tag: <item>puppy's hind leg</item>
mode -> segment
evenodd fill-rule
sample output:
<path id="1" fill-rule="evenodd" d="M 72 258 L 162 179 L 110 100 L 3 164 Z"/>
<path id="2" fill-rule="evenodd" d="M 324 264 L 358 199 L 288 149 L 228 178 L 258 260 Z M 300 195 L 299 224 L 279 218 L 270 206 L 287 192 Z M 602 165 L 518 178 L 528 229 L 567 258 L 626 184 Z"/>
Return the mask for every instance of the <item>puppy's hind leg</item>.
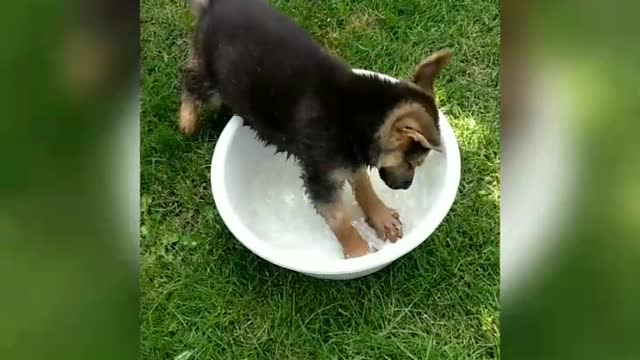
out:
<path id="1" fill-rule="evenodd" d="M 201 62 L 197 57 L 192 54 L 188 64 L 183 68 L 182 79 L 182 90 L 179 120 L 179 126 L 182 133 L 186 135 L 192 135 L 196 133 L 199 127 L 198 110 L 200 104 L 207 103 L 219 107 L 221 103 L 220 97 L 216 93 L 212 83 L 203 71 Z"/>
<path id="2" fill-rule="evenodd" d="M 179 120 L 179 127 L 181 132 L 185 135 L 189 136 L 193 135 L 197 132 L 198 128 L 198 114 L 196 102 L 192 97 L 186 96 L 183 93 L 182 100 L 180 109 Z"/>
<path id="3" fill-rule="evenodd" d="M 183 69 L 182 80 L 182 86 L 181 103 L 179 115 L 179 127 L 181 132 L 186 135 L 190 136 L 195 134 L 198 128 L 198 114 L 197 95 L 199 84 L 201 80 L 198 61 L 194 58 L 192 56 L 189 62 Z"/>

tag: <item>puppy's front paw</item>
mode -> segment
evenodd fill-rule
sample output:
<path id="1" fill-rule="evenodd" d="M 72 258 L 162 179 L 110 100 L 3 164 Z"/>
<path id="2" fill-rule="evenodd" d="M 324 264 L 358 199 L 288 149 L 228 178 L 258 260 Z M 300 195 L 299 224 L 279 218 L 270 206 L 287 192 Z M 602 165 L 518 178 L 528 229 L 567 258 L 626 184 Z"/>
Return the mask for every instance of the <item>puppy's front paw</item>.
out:
<path id="1" fill-rule="evenodd" d="M 345 246 L 343 249 L 344 255 L 346 259 L 351 258 L 360 257 L 366 255 L 370 252 L 369 247 L 369 246 L 366 242 L 362 241 L 361 243 L 350 245 L 352 246 Z"/>
<path id="2" fill-rule="evenodd" d="M 346 240 L 342 242 L 343 251 L 345 258 L 353 258 L 362 256 L 366 255 L 370 252 L 370 248 L 368 243 L 362 239 L 360 235 L 355 230 L 355 235 Z"/>
<path id="3" fill-rule="evenodd" d="M 391 242 L 395 242 L 403 236 L 402 229 L 402 224 L 398 212 L 385 206 L 380 206 L 371 211 L 367 215 L 367 221 L 370 226 L 375 229 L 378 237 L 383 240 L 390 240 Z"/>

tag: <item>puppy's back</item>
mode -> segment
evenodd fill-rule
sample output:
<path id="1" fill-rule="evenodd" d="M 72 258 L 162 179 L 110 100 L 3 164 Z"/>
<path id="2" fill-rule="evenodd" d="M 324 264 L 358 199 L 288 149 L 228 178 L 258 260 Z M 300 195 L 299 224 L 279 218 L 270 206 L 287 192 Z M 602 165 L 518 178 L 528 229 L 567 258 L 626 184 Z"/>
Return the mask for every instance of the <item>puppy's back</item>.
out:
<path id="1" fill-rule="evenodd" d="M 307 34 L 301 27 L 262 0 L 211 0 L 201 17 L 196 41 L 211 77 L 224 99 L 236 113 L 267 122 L 281 130 L 287 124 L 281 123 L 294 115 L 295 107 L 303 96 L 308 96 L 310 92 L 331 91 L 323 88 L 342 82 L 350 73 L 347 67 L 321 49 Z"/>

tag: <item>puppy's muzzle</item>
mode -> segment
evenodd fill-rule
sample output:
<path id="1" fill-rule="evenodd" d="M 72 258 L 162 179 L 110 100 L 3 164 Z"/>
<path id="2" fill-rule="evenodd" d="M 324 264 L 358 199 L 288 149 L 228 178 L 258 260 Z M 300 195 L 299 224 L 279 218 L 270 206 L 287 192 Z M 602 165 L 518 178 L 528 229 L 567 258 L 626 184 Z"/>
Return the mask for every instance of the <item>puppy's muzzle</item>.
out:
<path id="1" fill-rule="evenodd" d="M 388 187 L 395 190 L 404 189 L 408 189 L 411 185 L 413 181 L 413 175 L 406 177 L 401 177 L 396 175 L 388 169 L 383 167 L 378 170 L 380 177 Z"/>

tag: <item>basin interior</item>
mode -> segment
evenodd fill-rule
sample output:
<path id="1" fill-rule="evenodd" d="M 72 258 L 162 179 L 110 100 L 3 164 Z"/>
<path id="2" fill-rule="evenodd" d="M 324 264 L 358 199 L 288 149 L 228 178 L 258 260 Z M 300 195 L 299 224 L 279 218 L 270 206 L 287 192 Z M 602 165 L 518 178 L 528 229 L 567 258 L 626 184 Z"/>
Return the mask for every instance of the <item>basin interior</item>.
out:
<path id="1" fill-rule="evenodd" d="M 304 193 L 299 168 L 293 158 L 287 159 L 284 154 L 274 154 L 275 148 L 259 142 L 251 129 L 240 125 L 236 130 L 226 152 L 224 176 L 221 180 L 231 207 L 248 230 L 260 241 L 284 255 L 298 257 L 314 263 L 345 261 L 339 244 L 324 221 L 315 211 Z M 392 190 L 381 181 L 376 170 L 370 171 L 371 180 L 378 195 L 388 206 L 399 211 L 403 224 L 404 239 L 416 229 L 416 225 L 428 218 L 445 189 L 446 159 L 444 154 L 431 151 L 422 167 L 417 168 L 412 186 L 407 190 Z M 395 244 L 385 244 L 377 238 L 374 231 L 365 223 L 362 212 L 357 205 L 348 184 L 345 184 L 344 200 L 353 215 L 354 223 L 366 240 L 381 252 Z M 241 122 L 239 117 L 230 120 Z"/>

